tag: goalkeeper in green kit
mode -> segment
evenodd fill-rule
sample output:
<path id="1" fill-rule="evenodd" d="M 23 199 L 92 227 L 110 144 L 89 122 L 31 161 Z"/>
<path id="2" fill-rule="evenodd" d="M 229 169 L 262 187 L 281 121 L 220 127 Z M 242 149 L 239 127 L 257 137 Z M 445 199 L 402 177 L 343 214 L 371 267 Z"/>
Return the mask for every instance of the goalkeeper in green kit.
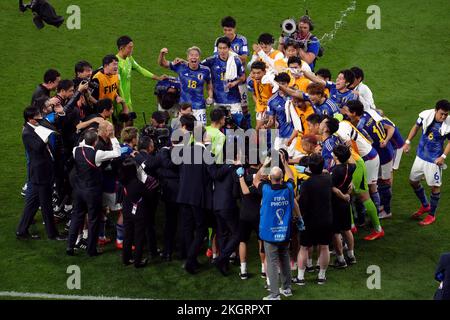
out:
<path id="1" fill-rule="evenodd" d="M 132 39 L 128 36 L 122 36 L 117 41 L 117 46 L 119 51 L 116 55 L 119 61 L 118 66 L 119 80 L 119 90 L 120 96 L 124 99 L 129 110 L 129 114 L 121 114 L 120 110 L 116 113 L 122 116 L 118 121 L 125 123 L 125 126 L 133 126 L 133 121 L 136 117 L 136 115 L 133 111 L 133 107 L 131 97 L 131 74 L 132 70 L 136 70 L 145 77 L 155 80 L 163 80 L 167 78 L 167 75 L 159 76 L 155 75 L 151 72 L 142 67 L 136 62 L 132 56 L 134 44 Z"/>

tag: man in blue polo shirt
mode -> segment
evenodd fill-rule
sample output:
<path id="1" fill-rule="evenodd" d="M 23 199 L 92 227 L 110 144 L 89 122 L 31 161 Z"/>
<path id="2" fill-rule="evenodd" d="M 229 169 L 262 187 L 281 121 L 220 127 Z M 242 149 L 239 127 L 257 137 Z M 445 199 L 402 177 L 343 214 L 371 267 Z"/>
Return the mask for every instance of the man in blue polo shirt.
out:
<path id="1" fill-rule="evenodd" d="M 278 167 L 273 167 L 270 171 L 270 181 L 262 181 L 262 175 L 264 170 L 270 163 L 270 159 L 266 159 L 265 163 L 255 176 L 253 183 L 262 195 L 260 214 L 259 236 L 264 242 L 264 247 L 266 255 L 267 267 L 267 274 L 269 282 L 270 294 L 263 300 L 280 300 L 280 294 L 287 297 L 292 295 L 289 250 L 289 244 L 291 233 L 292 214 L 299 217 L 300 213 L 294 197 L 294 183 L 293 174 L 283 154 L 280 153 L 280 157 L 288 177 L 288 181 L 284 183 L 284 172 Z M 280 267 L 280 272 L 282 288 L 278 288 L 279 282 L 278 267 Z"/>

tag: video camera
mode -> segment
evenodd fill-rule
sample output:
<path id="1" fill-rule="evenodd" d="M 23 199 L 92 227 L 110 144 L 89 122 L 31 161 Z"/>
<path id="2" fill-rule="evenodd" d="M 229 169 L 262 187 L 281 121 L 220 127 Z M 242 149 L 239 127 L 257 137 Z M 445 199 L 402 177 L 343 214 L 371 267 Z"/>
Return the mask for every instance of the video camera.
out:
<path id="1" fill-rule="evenodd" d="M 135 120 L 137 117 L 136 113 L 134 112 L 129 112 L 128 114 L 124 113 L 120 113 L 118 117 L 119 122 L 123 122 L 124 123 L 126 122 Z"/>
<path id="2" fill-rule="evenodd" d="M 170 139 L 170 132 L 169 128 L 165 127 L 166 128 L 156 128 L 151 125 L 146 125 L 141 129 L 140 136 L 146 136 L 151 138 L 154 144 L 155 148 L 156 152 L 157 151 L 164 147 L 169 145 Z"/>

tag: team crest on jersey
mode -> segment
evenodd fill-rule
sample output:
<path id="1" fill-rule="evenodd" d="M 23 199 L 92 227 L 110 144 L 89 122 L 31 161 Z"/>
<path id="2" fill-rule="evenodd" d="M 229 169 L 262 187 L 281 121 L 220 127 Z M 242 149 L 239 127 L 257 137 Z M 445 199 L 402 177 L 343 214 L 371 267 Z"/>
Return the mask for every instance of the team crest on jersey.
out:
<path id="1" fill-rule="evenodd" d="M 234 53 L 235 52 L 238 52 L 239 50 L 239 45 L 235 45 L 233 48 Z"/>
<path id="2" fill-rule="evenodd" d="M 202 80 L 203 78 L 203 74 L 198 74 L 198 76 L 197 76 L 199 80 Z"/>

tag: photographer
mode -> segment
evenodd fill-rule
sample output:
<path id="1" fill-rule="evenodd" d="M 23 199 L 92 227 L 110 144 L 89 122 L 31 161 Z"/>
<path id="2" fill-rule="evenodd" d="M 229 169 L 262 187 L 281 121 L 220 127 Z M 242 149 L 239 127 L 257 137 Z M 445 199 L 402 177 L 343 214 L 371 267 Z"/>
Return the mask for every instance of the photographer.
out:
<path id="1" fill-rule="evenodd" d="M 158 111 L 168 111 L 171 116 L 174 117 L 178 116 L 179 109 L 178 109 L 180 97 L 181 88 L 180 79 L 173 77 L 169 77 L 165 79 L 158 81 L 155 87 L 154 94 L 157 98 L 158 106 Z"/>
<path id="2" fill-rule="evenodd" d="M 296 32 L 294 26 L 293 30 L 295 31 L 287 36 L 281 36 L 279 40 L 279 50 L 283 50 L 284 44 L 291 39 L 298 43 L 300 47 L 299 50 L 299 54 L 301 59 L 309 64 L 311 70 L 314 70 L 316 60 L 320 55 L 320 43 L 317 37 L 311 34 L 314 28 L 313 23 L 309 16 L 306 15 L 301 17 L 299 21 L 297 26 L 298 30 Z"/>
<path id="3" fill-rule="evenodd" d="M 36 103 L 40 100 L 44 100 L 49 98 L 52 91 L 56 90 L 59 83 L 61 79 L 59 71 L 52 69 L 48 69 L 45 73 L 43 78 L 44 82 L 38 85 L 35 90 L 32 96 L 31 101 L 31 106 L 35 106 Z"/>
<path id="4" fill-rule="evenodd" d="M 90 63 L 86 61 L 80 61 L 75 64 L 75 77 L 73 81 L 75 87 L 78 87 L 80 83 L 88 82 L 88 90 L 84 91 L 83 94 L 77 104 L 79 114 L 79 118 L 82 120 L 87 116 L 95 112 L 94 106 L 98 101 L 91 95 L 96 87 L 96 82 L 91 82 L 92 72 L 92 67 Z"/>

